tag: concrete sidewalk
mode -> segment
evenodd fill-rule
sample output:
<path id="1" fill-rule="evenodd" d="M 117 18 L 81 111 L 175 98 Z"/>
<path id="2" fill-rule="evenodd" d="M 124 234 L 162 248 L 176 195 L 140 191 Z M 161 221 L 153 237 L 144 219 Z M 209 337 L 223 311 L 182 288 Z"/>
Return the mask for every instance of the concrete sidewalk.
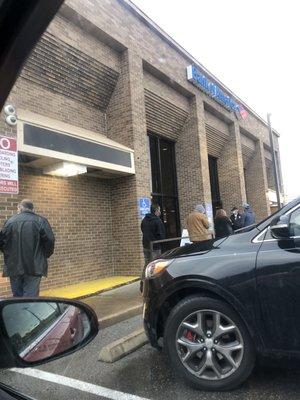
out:
<path id="1" fill-rule="evenodd" d="M 124 286 L 101 293 L 95 296 L 89 297 L 81 300 L 92 307 L 95 311 L 98 317 L 100 323 L 100 327 L 102 328 L 113 325 L 121 321 L 122 321 L 142 313 L 142 297 L 139 289 L 140 285 L 139 281 Z"/>

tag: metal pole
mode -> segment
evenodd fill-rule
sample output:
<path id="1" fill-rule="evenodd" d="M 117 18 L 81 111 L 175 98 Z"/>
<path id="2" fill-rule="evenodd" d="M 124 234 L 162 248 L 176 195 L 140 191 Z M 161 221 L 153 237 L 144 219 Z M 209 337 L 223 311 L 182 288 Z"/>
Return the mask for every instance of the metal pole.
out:
<path id="1" fill-rule="evenodd" d="M 271 148 L 272 157 L 274 176 L 276 193 L 278 208 L 278 210 L 281 206 L 280 193 L 279 181 L 278 172 L 277 166 L 276 157 L 274 146 L 273 133 L 271 125 L 271 121 L 270 118 L 271 114 L 268 113 L 267 116 L 269 131 L 270 144 Z"/>

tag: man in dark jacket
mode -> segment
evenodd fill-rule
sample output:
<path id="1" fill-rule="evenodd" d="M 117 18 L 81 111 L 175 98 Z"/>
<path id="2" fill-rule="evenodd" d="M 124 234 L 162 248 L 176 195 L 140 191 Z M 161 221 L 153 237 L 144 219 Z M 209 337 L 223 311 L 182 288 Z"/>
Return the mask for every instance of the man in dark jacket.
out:
<path id="1" fill-rule="evenodd" d="M 161 244 L 154 244 L 151 250 L 151 241 L 161 240 L 165 239 L 165 229 L 163 223 L 160 218 L 161 213 L 160 206 L 156 204 L 151 204 L 151 213 L 146 214 L 146 215 L 142 221 L 141 225 L 141 229 L 143 234 L 143 248 L 145 260 L 145 266 L 153 260 L 159 257 L 161 253 Z"/>
<path id="2" fill-rule="evenodd" d="M 234 207 L 233 209 L 232 207 L 230 219 L 232 223 L 233 231 L 243 228 L 244 217 L 244 213 L 242 208 L 238 209 L 237 207 Z"/>
<path id="3" fill-rule="evenodd" d="M 41 277 L 47 275 L 48 264 L 47 259 L 53 254 L 54 248 L 54 236 L 50 224 L 45 218 L 34 213 L 34 207 L 31 200 L 23 199 L 18 207 L 18 214 L 7 220 L 0 233 L 0 249 L 4 254 L 4 265 L 3 276 L 10 278 L 12 292 L 14 297 L 35 297 L 39 295 L 39 289 Z"/>
<path id="4" fill-rule="evenodd" d="M 246 227 L 255 224 L 255 218 L 256 220 L 255 214 L 253 211 L 251 206 L 247 203 L 246 203 L 242 206 L 244 207 L 243 222 L 243 227 Z"/>

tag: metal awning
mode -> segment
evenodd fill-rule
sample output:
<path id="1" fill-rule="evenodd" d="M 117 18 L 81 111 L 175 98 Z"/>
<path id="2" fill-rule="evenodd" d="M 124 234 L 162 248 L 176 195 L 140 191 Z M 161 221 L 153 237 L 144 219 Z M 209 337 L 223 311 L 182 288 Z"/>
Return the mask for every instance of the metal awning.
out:
<path id="1" fill-rule="evenodd" d="M 134 159 L 134 151 L 106 137 L 105 135 L 80 128 L 46 117 L 30 112 L 22 110 L 18 110 L 18 150 L 21 154 L 20 163 L 30 167 L 49 170 L 49 166 L 62 162 L 66 162 L 81 165 L 86 167 L 87 174 L 106 178 L 127 175 L 131 175 L 135 173 Z"/>

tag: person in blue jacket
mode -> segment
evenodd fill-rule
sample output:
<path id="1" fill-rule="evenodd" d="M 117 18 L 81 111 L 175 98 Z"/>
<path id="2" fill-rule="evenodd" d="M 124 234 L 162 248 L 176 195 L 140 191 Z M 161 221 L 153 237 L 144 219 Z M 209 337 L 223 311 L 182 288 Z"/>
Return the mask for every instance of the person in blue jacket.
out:
<path id="1" fill-rule="evenodd" d="M 256 217 L 255 214 L 252 209 L 251 205 L 247 203 L 244 203 L 243 208 L 244 208 L 243 221 L 243 227 L 246 227 L 255 224 Z"/>

